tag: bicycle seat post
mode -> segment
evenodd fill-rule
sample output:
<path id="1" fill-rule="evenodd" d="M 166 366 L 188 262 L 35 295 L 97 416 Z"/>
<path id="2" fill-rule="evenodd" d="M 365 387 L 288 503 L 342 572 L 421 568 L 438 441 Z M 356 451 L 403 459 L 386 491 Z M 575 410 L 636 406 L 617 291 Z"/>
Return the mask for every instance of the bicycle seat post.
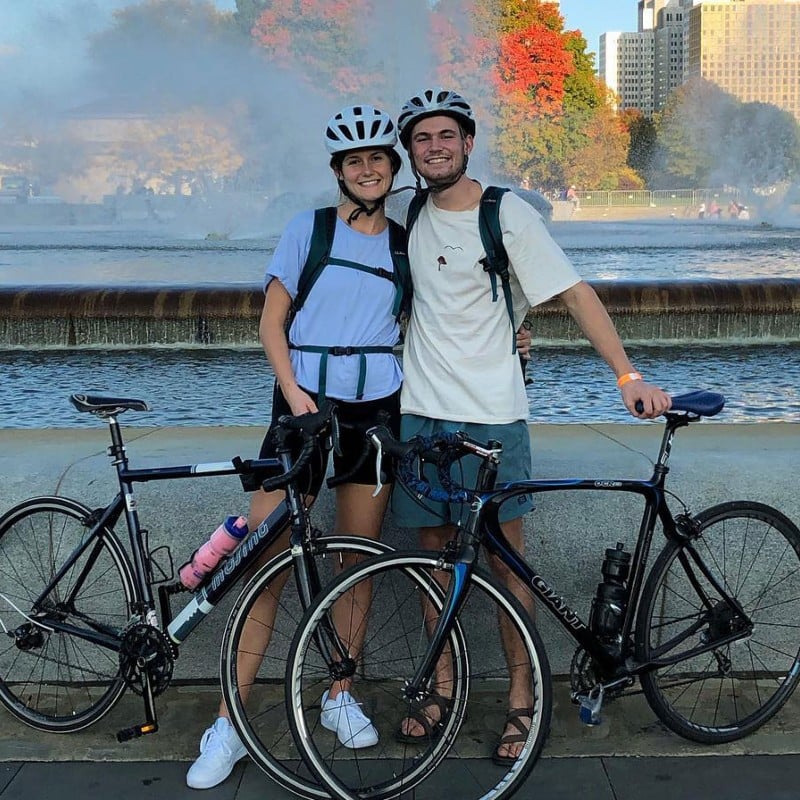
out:
<path id="1" fill-rule="evenodd" d="M 108 414 L 107 419 L 112 443 L 107 450 L 107 454 L 112 460 L 112 465 L 114 465 L 119 473 L 121 468 L 126 468 L 128 464 L 122 433 L 117 418 L 116 414 Z"/>

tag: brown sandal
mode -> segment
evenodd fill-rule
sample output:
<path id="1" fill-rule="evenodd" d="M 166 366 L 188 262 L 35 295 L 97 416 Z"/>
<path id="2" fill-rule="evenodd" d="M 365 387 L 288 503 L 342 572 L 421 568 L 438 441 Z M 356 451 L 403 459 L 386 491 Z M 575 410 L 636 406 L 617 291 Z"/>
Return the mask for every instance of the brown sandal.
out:
<path id="1" fill-rule="evenodd" d="M 496 747 L 492 757 L 493 763 L 502 766 L 506 766 L 513 765 L 517 759 L 511 756 L 503 756 L 499 755 L 498 751 L 501 746 L 519 743 L 523 743 L 527 740 L 529 735 L 534 713 L 534 707 L 529 707 L 525 708 L 514 708 L 510 709 L 507 715 L 504 728 L 510 725 L 516 728 L 518 732 L 505 734 L 500 739 Z M 523 723 L 522 718 L 526 717 L 531 720 L 527 725 Z"/>
<path id="2" fill-rule="evenodd" d="M 416 743 L 422 741 L 429 741 L 433 739 L 440 724 L 451 711 L 452 701 L 434 691 L 429 694 L 425 699 L 411 703 L 409 712 L 399 726 L 395 735 L 396 742 L 404 743 Z M 423 733 L 418 736 L 403 732 L 403 725 L 408 720 L 413 721 L 422 727 Z M 427 711 L 436 707 L 439 713 L 438 719 L 433 719 Z"/>

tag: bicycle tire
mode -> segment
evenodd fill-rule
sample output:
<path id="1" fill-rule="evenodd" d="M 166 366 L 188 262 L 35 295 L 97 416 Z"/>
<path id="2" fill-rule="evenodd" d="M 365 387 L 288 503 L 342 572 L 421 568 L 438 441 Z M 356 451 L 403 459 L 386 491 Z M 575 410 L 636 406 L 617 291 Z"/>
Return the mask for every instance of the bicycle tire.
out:
<path id="1" fill-rule="evenodd" d="M 755 625 L 749 636 L 671 665 L 641 674 L 641 684 L 650 707 L 669 729 L 688 739 L 705 744 L 725 743 L 745 737 L 769 720 L 792 695 L 800 675 L 800 529 L 774 508 L 756 502 L 729 502 L 707 509 L 695 517 L 701 534 L 692 543 L 718 582 L 739 604 Z M 640 660 L 672 655 L 735 630 L 737 617 L 696 567 L 692 570 L 714 604 L 712 613 L 701 609 L 702 604 L 679 558 L 685 546 L 670 541 L 656 559 L 642 594 L 636 630 L 637 654 Z"/>
<path id="2" fill-rule="evenodd" d="M 270 635 L 270 642 L 256 679 L 258 697 L 243 698 L 238 679 L 237 658 L 244 625 L 257 599 L 284 577 L 291 580 L 293 570 L 291 552 L 284 550 L 259 569 L 242 590 L 233 607 L 225 629 L 221 653 L 221 672 L 223 696 L 236 730 L 254 762 L 276 782 L 293 793 L 311 800 L 328 798 L 304 764 L 295 747 L 287 722 L 283 692 L 285 665 L 285 650 L 302 615 L 298 593 L 291 586 L 277 592 L 279 612 Z M 315 540 L 315 559 L 323 585 L 331 577 L 326 560 L 346 553 L 366 557 L 392 552 L 392 548 L 381 542 L 354 536 L 325 536 Z"/>
<path id="3" fill-rule="evenodd" d="M 121 632 L 129 621 L 136 592 L 128 557 L 114 533 L 106 528 L 99 533 L 100 549 L 70 608 L 62 603 L 75 585 L 91 546 L 53 588 L 47 599 L 55 604 L 34 608 L 33 602 L 88 531 L 89 508 L 76 501 L 58 497 L 29 498 L 0 517 L 0 625 L 6 635 L 0 648 L 0 701 L 21 721 L 42 731 L 65 733 L 81 730 L 98 721 L 112 708 L 126 688 L 120 673 L 119 653 L 70 633 L 45 628 L 48 617 L 57 614 L 58 618 L 80 628 Z M 30 622 L 34 616 L 41 624 Z"/>
<path id="4" fill-rule="evenodd" d="M 334 797 L 382 800 L 412 792 L 417 800 L 431 800 L 452 793 L 455 779 L 460 800 L 476 797 L 497 800 L 511 796 L 530 772 L 541 751 L 549 727 L 552 696 L 549 666 L 543 645 L 525 609 L 509 591 L 479 569 L 474 570 L 439 664 L 442 670 L 424 696 L 410 701 L 403 691 L 427 651 L 429 622 L 442 608 L 443 593 L 438 580 L 443 570 L 452 574 L 436 552 L 400 552 L 375 558 L 345 572 L 316 599 L 304 616 L 292 642 L 287 669 L 287 714 L 298 747 L 321 785 Z M 360 584 L 368 581 L 371 588 L 368 630 L 361 653 L 362 675 L 354 684 L 354 691 L 368 709 L 381 737 L 375 746 L 361 751 L 340 746 L 336 734 L 320 725 L 319 692 L 330 678 L 329 669 L 316 644 L 335 604 Z M 494 764 L 492 758 L 504 728 L 511 670 L 499 634 L 500 625 L 510 625 L 519 659 L 513 664 L 534 698 L 531 726 L 519 757 L 510 764 Z M 429 735 L 409 741 L 404 721 L 412 712 L 423 713 L 433 691 L 442 699 L 428 706 L 429 713 L 445 715 L 437 721 L 428 715 Z"/>

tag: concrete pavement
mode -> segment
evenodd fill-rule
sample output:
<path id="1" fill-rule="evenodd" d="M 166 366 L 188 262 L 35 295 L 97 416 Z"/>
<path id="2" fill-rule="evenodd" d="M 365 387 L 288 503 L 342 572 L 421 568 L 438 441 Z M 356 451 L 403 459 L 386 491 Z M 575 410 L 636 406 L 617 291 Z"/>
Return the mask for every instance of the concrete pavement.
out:
<path id="1" fill-rule="evenodd" d="M 774 720 L 744 741 L 716 748 L 696 746 L 663 729 L 640 695 L 606 706 L 604 723 L 594 729 L 581 726 L 563 681 L 557 683 L 553 727 L 542 760 L 517 797 L 601 800 L 723 797 L 727 800 L 781 800 L 800 797 L 800 694 Z M 291 796 L 271 782 L 252 763 L 242 762 L 224 785 L 200 794 L 185 788 L 185 770 L 196 754 L 200 734 L 213 718 L 219 694 L 215 682 L 223 608 L 183 648 L 177 675 L 182 680 L 158 700 L 160 733 L 123 745 L 116 744 L 117 729 L 142 721 L 141 700 L 129 693 L 105 719 L 86 731 L 64 736 L 34 732 L 0 709 L 0 800 L 38 800 L 58 797 L 183 798 L 282 800 Z M 777 423 L 762 425 L 699 425 L 679 434 L 673 458 L 673 487 L 695 510 L 725 500 L 744 497 L 775 505 L 800 520 L 800 498 L 795 487 L 800 455 L 799 426 Z M 81 498 L 90 504 L 108 500 L 113 492 L 113 473 L 104 454 L 108 434 L 99 426 L 97 430 L 0 431 L 0 507 L 5 508 L 31 494 L 56 492 Z M 541 503 L 525 531 L 556 586 L 585 611 L 598 578 L 602 549 L 635 530 L 636 515 L 617 504 L 572 497 L 568 506 L 560 499 Z M 537 477 L 590 476 L 635 476 L 649 473 L 648 456 L 654 457 L 661 425 L 539 426 L 533 438 Z M 171 543 L 178 559 L 196 546 L 224 515 L 242 509 L 244 500 L 236 479 L 205 479 L 201 485 L 181 481 L 141 488 L 140 511 L 156 536 Z M 207 428 L 128 431 L 133 465 L 195 463 L 249 455 L 259 442 L 260 430 Z M 564 674 L 572 651 L 544 617 L 542 627 L 555 674 Z M 385 538 L 397 547 L 409 543 L 407 536 L 388 525 Z M 315 510 L 320 525 L 331 508 L 324 499 Z M 452 775 L 453 799 L 458 797 L 458 774 Z"/>
<path id="2" fill-rule="evenodd" d="M 692 744 L 663 729 L 639 694 L 607 705 L 602 725 L 589 728 L 580 724 L 565 682 L 556 683 L 553 727 L 542 758 L 517 796 L 553 800 L 664 800 L 720 797 L 729 800 L 785 800 L 800 797 L 800 697 L 795 697 L 769 725 L 740 742 L 713 748 Z M 5 800 L 46 800 L 57 797 L 128 798 L 204 798 L 211 800 L 287 800 L 293 796 L 273 783 L 248 759 L 239 764 L 230 779 L 215 789 L 197 793 L 185 787 L 185 772 L 195 755 L 200 734 L 214 715 L 218 693 L 215 685 L 187 685 L 170 688 L 158 701 L 160 732 L 120 746 L 113 736 L 117 728 L 141 719 L 141 699 L 127 693 L 111 713 L 88 730 L 64 736 L 37 732 L 21 724 L 6 712 L 0 712 L 0 799 Z M 456 767 L 448 778 L 457 799 L 459 778 Z"/>

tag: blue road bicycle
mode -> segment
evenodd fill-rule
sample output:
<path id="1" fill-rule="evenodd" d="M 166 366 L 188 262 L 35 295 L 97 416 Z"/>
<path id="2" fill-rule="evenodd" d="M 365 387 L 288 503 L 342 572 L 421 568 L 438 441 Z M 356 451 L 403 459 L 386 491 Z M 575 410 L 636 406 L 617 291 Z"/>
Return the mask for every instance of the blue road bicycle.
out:
<path id="1" fill-rule="evenodd" d="M 547 609 L 577 646 L 571 666 L 571 695 L 584 722 L 597 722 L 603 703 L 641 688 L 654 713 L 672 732 L 707 745 L 746 737 L 773 716 L 790 697 L 800 676 L 800 531 L 783 513 L 757 502 L 727 502 L 694 514 L 665 487 L 675 431 L 722 411 L 724 397 L 704 390 L 674 397 L 652 475 L 646 479 L 526 480 L 495 486 L 501 444 L 475 442 L 460 433 L 398 444 L 385 429 L 370 432 L 377 446 L 399 459 L 399 478 L 417 497 L 467 505 L 455 537 L 442 552 L 397 552 L 373 558 L 343 573 L 314 600 L 296 631 L 287 668 L 287 710 L 295 739 L 313 773 L 335 798 L 382 800 L 393 797 L 481 799 L 510 797 L 528 776 L 545 742 L 551 721 L 552 687 L 547 653 L 533 621 L 533 610 Z M 535 552 L 525 557 L 508 544 L 497 519 L 500 506 L 524 494 L 588 491 L 639 495 L 645 505 L 632 554 L 619 545 L 606 551 L 600 584 L 588 619 L 581 617 L 534 565 Z M 377 747 L 347 752 L 319 723 L 318 690 L 336 675 L 359 681 L 359 693 L 382 737 Z M 332 607 L 347 600 L 367 581 L 372 598 L 362 653 L 356 660 L 327 635 Z M 453 477 L 463 456 L 480 459 L 476 489 L 466 489 Z M 433 488 L 418 465 L 429 460 L 437 464 L 441 487 Z M 665 536 L 660 551 L 649 560 L 657 525 Z M 477 565 L 480 552 L 488 556 L 489 571 Z M 500 744 L 503 731 L 519 757 Z M 669 509 L 674 499 L 682 506 L 678 514 Z M 568 541 L 581 541 L 578 531 Z"/>

